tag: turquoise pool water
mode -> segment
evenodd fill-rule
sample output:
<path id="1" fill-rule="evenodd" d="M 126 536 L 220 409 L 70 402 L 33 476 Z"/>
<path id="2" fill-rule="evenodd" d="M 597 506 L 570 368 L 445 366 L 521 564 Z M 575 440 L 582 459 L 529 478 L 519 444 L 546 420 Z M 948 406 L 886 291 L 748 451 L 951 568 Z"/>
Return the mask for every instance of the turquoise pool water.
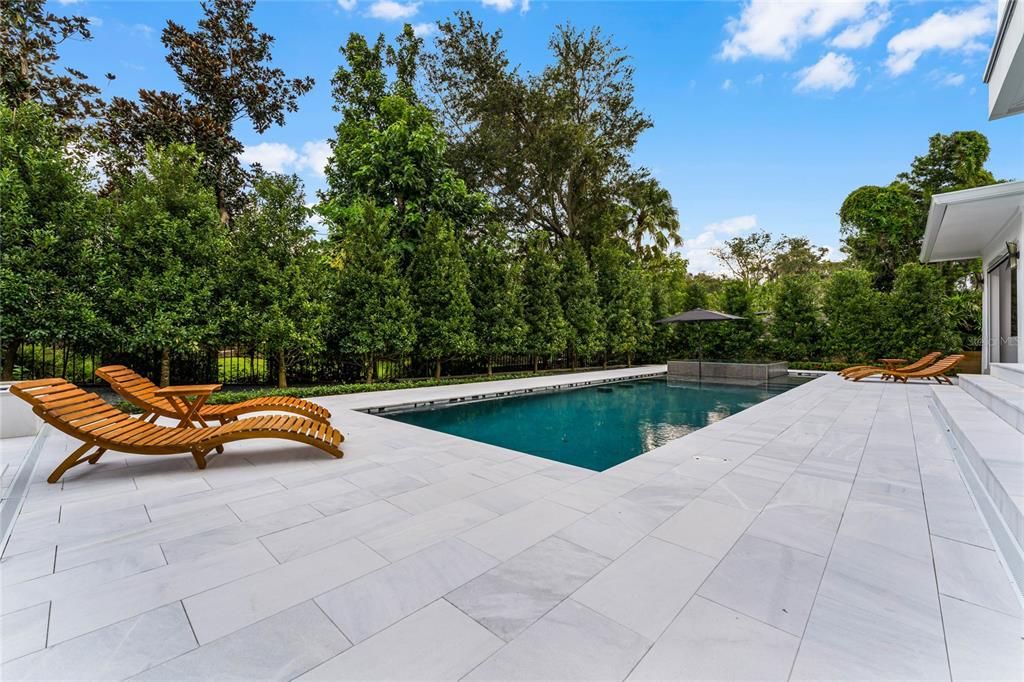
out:
<path id="1" fill-rule="evenodd" d="M 387 415 L 390 419 L 598 471 L 606 469 L 767 399 L 807 380 L 793 378 L 755 387 L 718 384 L 668 383 L 663 377 L 562 391 L 525 395 Z"/>

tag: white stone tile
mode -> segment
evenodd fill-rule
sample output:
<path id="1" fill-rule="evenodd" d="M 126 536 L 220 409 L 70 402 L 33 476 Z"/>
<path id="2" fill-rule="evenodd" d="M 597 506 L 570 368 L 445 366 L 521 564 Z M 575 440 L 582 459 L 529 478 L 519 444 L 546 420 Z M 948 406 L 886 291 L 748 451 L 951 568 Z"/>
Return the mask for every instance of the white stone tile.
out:
<path id="1" fill-rule="evenodd" d="M 199 644 L 205 644 L 314 597 L 386 565 L 386 561 L 357 540 L 349 540 L 279 565 L 273 566 L 185 599 L 184 605 Z"/>
<path id="2" fill-rule="evenodd" d="M 162 566 L 166 563 L 158 545 L 148 545 L 87 564 L 8 587 L 3 590 L 2 606 L 3 612 L 18 610 L 37 604 L 91 590 L 98 586 Z"/>
<path id="3" fill-rule="evenodd" d="M 590 680 L 623 679 L 650 646 L 650 642 L 631 630 L 571 600 L 567 599 L 467 676 L 468 680 Z"/>
<path id="4" fill-rule="evenodd" d="M 44 528 L 21 529 L 16 525 L 5 552 L 14 555 L 40 549 L 48 549 L 54 545 L 81 544 L 88 542 L 100 542 L 109 537 L 114 537 L 148 525 L 150 520 L 143 505 L 137 505 L 132 507 L 77 519 L 70 517 L 64 522 Z"/>
<path id="5" fill-rule="evenodd" d="M 608 560 L 570 542 L 552 537 L 542 541 L 449 594 L 447 600 L 505 640 L 511 640 L 573 592 L 608 564 Z"/>
<path id="6" fill-rule="evenodd" d="M 749 617 L 699 597 L 694 597 L 636 667 L 628 679 L 633 680 L 786 680 L 800 642 L 799 638 Z"/>
<path id="7" fill-rule="evenodd" d="M 351 644 L 314 603 L 307 601 L 180 656 L 136 676 L 132 680 L 165 680 L 169 681 L 210 679 L 247 681 L 252 680 L 290 680 L 349 648 Z"/>
<path id="8" fill-rule="evenodd" d="M 167 605 L 4 664 L 2 670 L 3 678 L 8 681 L 23 680 L 119 680 L 127 678 L 194 648 L 196 643 L 180 602 Z"/>
<path id="9" fill-rule="evenodd" d="M 473 503 L 498 514 L 504 514 L 515 510 L 533 501 L 546 496 L 568 485 L 567 482 L 546 476 L 540 472 L 523 476 L 480 492 L 468 498 Z"/>
<path id="10" fill-rule="evenodd" d="M 734 470 L 719 480 L 700 495 L 701 499 L 753 511 L 761 511 L 775 495 L 780 487 L 779 483 L 740 473 Z"/>
<path id="11" fill-rule="evenodd" d="M 355 485 L 341 478 L 332 478 L 298 487 L 294 487 L 249 498 L 228 504 L 229 508 L 243 521 L 266 515 L 327 498 L 334 497 L 358 490 Z"/>
<path id="12" fill-rule="evenodd" d="M 441 680 L 456 680 L 461 678 L 500 647 L 504 642 L 444 600 L 438 600 L 389 628 L 315 668 L 298 679 L 303 680 L 400 680 L 404 679 Z"/>
<path id="13" fill-rule="evenodd" d="M 369 490 L 361 489 L 347 493 L 313 502 L 309 505 L 325 516 L 329 516 L 360 507 L 375 501 L 380 498 Z"/>
<path id="14" fill-rule="evenodd" d="M 168 563 L 173 563 L 194 559 L 208 552 L 232 546 L 282 530 L 321 518 L 321 514 L 309 506 L 298 506 L 253 519 L 249 521 L 227 525 L 185 537 L 164 542 L 160 546 Z"/>
<path id="15" fill-rule="evenodd" d="M 609 558 L 616 558 L 638 542 L 659 524 L 663 514 L 659 511 L 652 511 L 623 497 L 614 500 L 592 513 L 558 532 L 558 536 Z"/>
<path id="16" fill-rule="evenodd" d="M 1009 575 L 1003 567 L 994 551 L 942 538 L 934 537 L 933 548 L 939 591 L 943 594 L 1016 617 L 1021 615 L 1020 603 L 1011 584 Z"/>
<path id="17" fill-rule="evenodd" d="M 660 475 L 639 485 L 623 495 L 622 499 L 630 501 L 663 520 L 669 517 L 706 490 L 708 486 L 707 482 L 669 472 Z"/>
<path id="18" fill-rule="evenodd" d="M 448 539 L 317 597 L 316 602 L 351 641 L 357 644 L 494 567 L 498 563 L 494 558 L 457 539 Z"/>
<path id="19" fill-rule="evenodd" d="M 643 540 L 611 564 L 573 594 L 574 600 L 614 620 L 653 641 L 660 635 L 715 567 L 717 561 L 707 556 L 655 538 L 648 538 Z"/>
<path id="20" fill-rule="evenodd" d="M 614 476 L 608 473 L 603 473 L 595 475 L 563 488 L 547 496 L 551 500 L 586 513 L 592 512 L 612 500 L 625 494 L 637 486 L 637 482 L 628 478 Z"/>
<path id="21" fill-rule="evenodd" d="M 208 509 L 260 496 L 265 494 L 286 490 L 280 483 L 271 479 L 261 479 L 256 481 L 223 487 L 150 503 L 146 505 L 150 516 L 154 521 L 174 516 Z"/>
<path id="22" fill-rule="evenodd" d="M 53 572 L 56 547 L 48 547 L 3 559 L 0 563 L 0 585 L 5 587 L 47 575 Z"/>
<path id="23" fill-rule="evenodd" d="M 825 564 L 824 558 L 748 535 L 743 535 L 697 593 L 711 600 L 798 636 L 803 632 Z"/>
<path id="24" fill-rule="evenodd" d="M 389 466 L 383 466 L 375 468 L 356 472 L 345 477 L 349 481 L 362 488 L 368 490 L 381 497 L 387 497 L 395 495 L 424 486 L 427 482 L 422 479 L 405 475 Z"/>
<path id="25" fill-rule="evenodd" d="M 548 500 L 539 500 L 526 506 L 475 527 L 458 536 L 465 541 L 502 560 L 508 559 L 581 518 L 583 513 Z"/>
<path id="26" fill-rule="evenodd" d="M 977 606 L 951 597 L 942 596 L 941 601 L 948 653 L 953 680 L 1024 680 L 1024 625 L 1020 619 Z"/>
<path id="27" fill-rule="evenodd" d="M 697 498 L 652 532 L 653 536 L 716 558 L 725 556 L 755 517 L 757 513 Z"/>
<path id="28" fill-rule="evenodd" d="M 408 517 L 407 513 L 383 500 L 379 500 L 350 510 L 315 520 L 261 537 L 261 541 L 279 562 L 286 562 L 351 538 Z"/>
<path id="29" fill-rule="evenodd" d="M 49 644 L 58 643 L 175 601 L 210 588 L 227 583 L 273 565 L 274 559 L 258 542 L 254 541 L 224 550 L 207 554 L 194 561 L 165 566 L 107 583 L 89 590 L 57 598 L 52 604 Z"/>
<path id="30" fill-rule="evenodd" d="M 360 538 L 376 551 L 392 561 L 408 556 L 440 541 L 454 536 L 465 530 L 495 518 L 496 514 L 464 500 L 456 502 L 413 516 L 409 516 L 362 534 Z"/>
<path id="31" fill-rule="evenodd" d="M 0 636 L 2 636 L 2 646 L 0 646 L 0 657 L 5 661 L 15 659 L 46 647 L 47 632 L 49 617 L 49 601 L 22 610 L 5 613 L 0 619 Z"/>
<path id="32" fill-rule="evenodd" d="M 494 486 L 493 482 L 472 473 L 450 478 L 446 478 L 439 481 L 389 498 L 390 503 L 412 514 L 421 513 L 471 496 Z"/>

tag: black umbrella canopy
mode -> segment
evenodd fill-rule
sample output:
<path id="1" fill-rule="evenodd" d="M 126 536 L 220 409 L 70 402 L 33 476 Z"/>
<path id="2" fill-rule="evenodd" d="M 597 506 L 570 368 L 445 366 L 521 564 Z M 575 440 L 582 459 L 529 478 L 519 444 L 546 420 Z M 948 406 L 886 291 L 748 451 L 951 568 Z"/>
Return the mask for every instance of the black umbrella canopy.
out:
<path id="1" fill-rule="evenodd" d="M 701 309 L 694 309 L 655 321 L 659 324 L 716 321 L 720 321 L 741 320 L 745 318 L 716 311 Z"/>

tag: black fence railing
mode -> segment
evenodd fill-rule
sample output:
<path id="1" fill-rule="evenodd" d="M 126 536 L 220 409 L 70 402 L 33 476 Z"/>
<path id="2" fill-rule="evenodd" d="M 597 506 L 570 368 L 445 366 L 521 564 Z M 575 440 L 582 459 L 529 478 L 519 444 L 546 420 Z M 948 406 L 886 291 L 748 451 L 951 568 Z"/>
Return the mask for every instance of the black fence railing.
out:
<path id="1" fill-rule="evenodd" d="M 93 370 L 104 365 L 123 364 L 156 381 L 160 375 L 161 352 L 131 352 L 79 348 L 61 343 L 26 343 L 19 347 L 14 358 L 12 378 L 18 380 L 52 377 L 61 377 L 81 385 L 103 385 Z M 278 381 L 278 360 L 276 355 L 260 348 L 246 347 L 231 347 L 193 352 L 172 352 L 170 359 L 170 383 L 176 384 L 218 383 L 236 386 L 276 386 Z M 364 380 L 365 370 L 358 358 L 338 354 L 326 353 L 287 358 L 286 376 L 289 386 L 353 383 Z M 375 381 L 391 381 L 432 377 L 435 370 L 434 359 L 413 357 L 383 358 L 375 362 Z M 442 364 L 442 377 L 481 375 L 488 372 L 487 358 L 472 357 L 445 360 Z M 491 358 L 490 368 L 494 373 L 527 372 L 534 370 L 534 357 L 527 354 L 504 354 Z M 550 356 L 540 356 L 537 361 L 538 370 L 570 370 L 574 365 L 568 351 Z M 604 365 L 604 357 L 577 358 L 576 367 L 594 367 Z M 627 358 L 608 356 L 608 364 L 613 366 L 625 364 Z M 634 364 L 653 361 L 649 358 L 638 356 L 631 359 Z"/>

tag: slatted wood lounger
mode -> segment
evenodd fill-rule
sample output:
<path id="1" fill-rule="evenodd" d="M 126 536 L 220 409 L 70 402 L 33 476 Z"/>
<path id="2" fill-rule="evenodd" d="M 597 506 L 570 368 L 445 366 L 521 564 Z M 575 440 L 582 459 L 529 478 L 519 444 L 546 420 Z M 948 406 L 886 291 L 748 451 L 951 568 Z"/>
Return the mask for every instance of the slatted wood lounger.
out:
<path id="1" fill-rule="evenodd" d="M 944 375 L 962 361 L 965 356 L 961 354 L 948 356 L 926 368 L 909 372 L 872 368 L 850 375 L 850 377 L 854 382 L 870 376 L 880 374 L 886 377 L 905 382 L 911 378 L 934 379 L 939 383 L 952 384 L 952 380 Z"/>
<path id="2" fill-rule="evenodd" d="M 344 440 L 342 433 L 325 422 L 289 415 L 277 415 L 250 417 L 213 427 L 185 428 L 164 426 L 130 416 L 105 401 L 99 396 L 81 389 L 64 379 L 51 378 L 20 382 L 11 386 L 11 392 L 30 403 L 35 414 L 54 427 L 76 439 L 83 441 L 83 445 L 70 454 L 48 477 L 48 483 L 56 483 L 67 470 L 81 463 L 96 464 L 107 450 L 144 455 L 191 453 L 199 469 L 205 469 L 207 453 L 227 442 L 255 438 L 278 438 L 310 444 L 337 458 L 344 456 L 338 445 Z"/>
<path id="3" fill-rule="evenodd" d="M 933 352 L 921 357 L 917 361 L 891 371 L 907 372 L 911 372 L 919 370 L 932 364 L 941 356 L 941 352 Z M 853 375 L 872 369 L 876 370 L 889 371 L 885 368 L 871 365 L 863 365 L 859 366 L 847 367 L 839 372 L 840 376 L 847 378 Z"/>
<path id="4" fill-rule="evenodd" d="M 236 420 L 242 415 L 257 412 L 286 412 L 300 415 L 318 421 L 329 423 L 331 415 L 327 409 L 310 401 L 288 396 L 268 396 L 255 398 L 238 403 L 210 405 L 204 404 L 197 412 L 194 419 L 205 427 L 208 420 L 216 420 L 223 424 Z M 143 410 L 143 418 L 151 417 L 153 421 L 159 416 L 177 419 L 181 416 L 169 399 L 155 394 L 160 389 L 156 384 L 124 365 L 111 365 L 95 369 L 96 375 L 108 382 L 123 399 Z"/>

